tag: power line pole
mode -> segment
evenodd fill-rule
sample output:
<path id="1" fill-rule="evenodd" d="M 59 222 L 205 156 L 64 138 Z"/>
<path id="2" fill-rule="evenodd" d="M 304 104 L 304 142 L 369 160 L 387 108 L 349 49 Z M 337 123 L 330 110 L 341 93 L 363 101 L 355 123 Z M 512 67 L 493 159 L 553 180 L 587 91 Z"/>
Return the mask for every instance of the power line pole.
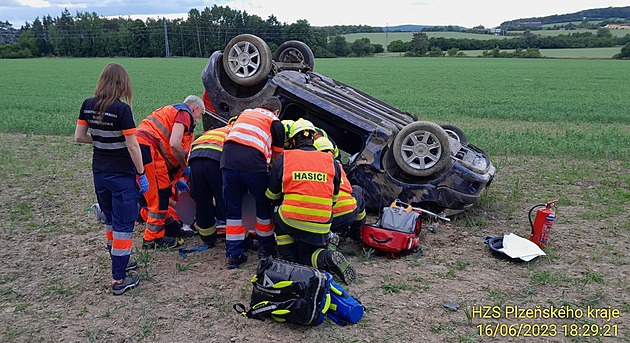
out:
<path id="1" fill-rule="evenodd" d="M 388 57 L 388 31 L 389 31 L 388 27 L 388 23 L 386 23 L 386 29 L 385 46 L 385 56 Z"/>
<path id="2" fill-rule="evenodd" d="M 164 16 L 164 27 L 165 45 L 165 55 L 166 57 L 170 57 L 170 52 L 169 48 L 168 35 L 167 30 L 166 19 Z"/>

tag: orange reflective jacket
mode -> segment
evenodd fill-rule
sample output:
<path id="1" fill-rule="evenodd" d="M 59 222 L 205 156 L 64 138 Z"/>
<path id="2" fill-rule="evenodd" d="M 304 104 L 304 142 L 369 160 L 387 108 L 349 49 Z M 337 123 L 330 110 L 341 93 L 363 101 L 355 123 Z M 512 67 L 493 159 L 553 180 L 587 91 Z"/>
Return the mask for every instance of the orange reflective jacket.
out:
<path id="1" fill-rule="evenodd" d="M 226 142 L 235 142 L 247 146 L 255 148 L 262 152 L 268 165 L 271 161 L 272 153 L 272 145 L 271 128 L 272 122 L 279 119 L 271 112 L 262 108 L 246 109 L 240 114 L 234 123 L 226 139 Z"/>
<path id="2" fill-rule="evenodd" d="M 210 149 L 215 151 L 222 152 L 224 143 L 232 125 L 226 125 L 226 126 L 213 129 L 209 130 L 205 132 L 195 140 L 192 144 L 192 149 L 191 153 L 190 158 L 204 156 L 204 151 Z"/>
<path id="3" fill-rule="evenodd" d="M 325 233 L 329 231 L 332 218 L 332 209 L 334 190 L 335 162 L 330 154 L 316 151 L 290 150 L 284 152 L 283 186 L 284 198 L 279 210 L 281 219 L 292 226 L 302 230 L 317 233 Z"/>
<path id="4" fill-rule="evenodd" d="M 194 123 L 192 112 L 188 106 L 184 104 L 176 104 L 162 107 L 155 111 L 140 123 L 137 130 L 140 137 L 146 138 L 151 137 L 150 143 L 159 150 L 161 155 L 167 163 L 169 168 L 175 167 L 179 164 L 172 151 L 170 144 L 170 139 L 177 114 L 182 109 L 190 114 L 191 126 L 188 131 L 184 133 L 184 137 L 182 146 L 185 151 L 190 151 L 190 145 L 192 141 L 192 127 Z"/>

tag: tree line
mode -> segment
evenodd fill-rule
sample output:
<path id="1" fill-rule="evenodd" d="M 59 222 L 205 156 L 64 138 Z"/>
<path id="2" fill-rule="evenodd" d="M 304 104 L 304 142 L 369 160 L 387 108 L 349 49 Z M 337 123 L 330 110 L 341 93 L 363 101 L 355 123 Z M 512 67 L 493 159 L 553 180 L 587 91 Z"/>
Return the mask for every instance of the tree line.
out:
<path id="1" fill-rule="evenodd" d="M 365 37 L 348 43 L 343 34 L 362 32 L 382 32 L 382 28 L 371 27 L 366 25 L 350 26 L 313 27 L 305 20 L 299 20 L 292 24 L 282 23 L 273 14 L 266 19 L 227 7 L 215 5 L 202 10 L 190 9 L 187 19 L 170 20 L 150 18 L 146 20 L 123 18 L 104 18 L 93 12 L 77 12 L 75 17 L 66 9 L 57 17 L 46 16 L 27 23 L 18 30 L 12 28 L 10 24 L 0 22 L 0 41 L 9 44 L 0 44 L 0 58 L 21 58 L 51 56 L 74 57 L 102 57 L 111 56 L 134 57 L 161 57 L 168 56 L 207 57 L 214 51 L 223 49 L 229 40 L 238 34 L 247 33 L 255 34 L 265 40 L 273 51 L 283 42 L 289 40 L 299 40 L 309 45 L 316 57 L 369 56 L 386 51 L 403 52 L 410 56 L 459 55 L 458 50 L 529 49 L 552 48 L 579 48 L 610 47 L 630 43 L 630 34 L 623 37 L 614 37 L 607 29 L 599 29 L 596 34 L 579 32 L 556 36 L 540 36 L 528 31 L 518 37 L 486 40 L 436 37 L 429 38 L 423 33 L 416 33 L 410 42 L 394 40 L 385 47 L 379 44 L 373 44 Z"/>

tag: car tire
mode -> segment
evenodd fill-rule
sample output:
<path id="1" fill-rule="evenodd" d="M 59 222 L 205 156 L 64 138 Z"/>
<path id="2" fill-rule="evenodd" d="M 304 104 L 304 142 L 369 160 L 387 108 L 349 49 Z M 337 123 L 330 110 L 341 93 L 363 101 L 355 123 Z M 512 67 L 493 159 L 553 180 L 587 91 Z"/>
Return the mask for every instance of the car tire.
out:
<path id="1" fill-rule="evenodd" d="M 267 78 L 270 72 L 272 65 L 270 49 L 264 40 L 254 35 L 248 34 L 241 34 L 229 41 L 224 51 L 222 61 L 225 72 L 230 79 L 239 85 L 250 86 L 257 84 Z"/>
<path id="2" fill-rule="evenodd" d="M 308 45 L 300 41 L 292 40 L 283 43 L 279 46 L 274 55 L 273 60 L 276 61 L 286 63 L 301 63 L 308 66 L 310 68 L 310 72 L 314 70 L 314 55 L 312 51 Z"/>
<path id="3" fill-rule="evenodd" d="M 396 136 L 393 142 L 393 148 L 392 153 L 397 164 L 403 172 L 416 177 L 427 177 L 442 172 L 452 165 L 449 137 L 443 128 L 433 122 L 421 121 L 411 123 L 404 127 Z"/>
<path id="4" fill-rule="evenodd" d="M 441 125 L 441 126 L 446 132 L 449 136 L 455 139 L 459 142 L 463 144 L 467 144 L 467 138 L 465 134 L 462 130 L 455 126 L 451 125 Z"/>

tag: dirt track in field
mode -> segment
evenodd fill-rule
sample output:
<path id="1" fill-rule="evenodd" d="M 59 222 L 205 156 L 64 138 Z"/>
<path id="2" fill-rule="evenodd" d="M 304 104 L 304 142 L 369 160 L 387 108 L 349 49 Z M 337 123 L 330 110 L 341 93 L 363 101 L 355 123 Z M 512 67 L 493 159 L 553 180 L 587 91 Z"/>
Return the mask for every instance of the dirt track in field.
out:
<path id="1" fill-rule="evenodd" d="M 420 236 L 422 255 L 413 254 L 394 261 L 378 255 L 365 256 L 359 245 L 347 243 L 342 246 L 358 272 L 358 282 L 346 288 L 366 307 L 365 317 L 357 324 L 341 327 L 328 320 L 317 328 L 243 318 L 232 309 L 234 303 L 248 303 L 258 258 L 252 253 L 243 269 L 226 270 L 223 241 L 211 250 L 192 253 L 185 260 L 176 252 L 141 250 L 143 226 L 136 225 L 133 257 L 141 263 L 136 272 L 142 277 L 140 287 L 116 298 L 108 290 L 111 274 L 103 227 L 86 212 L 95 199 L 91 178 L 91 151 L 89 146 L 73 144 L 69 137 L 50 137 L 0 133 L 0 174 L 6 182 L 0 190 L 0 237 L 5 245 L 0 251 L 3 264 L 0 273 L 0 342 L 180 342 L 446 342 L 491 341 L 492 327 L 503 328 L 508 336 L 500 341 L 566 341 L 570 335 L 586 332 L 583 324 L 616 325 L 616 336 L 629 340 L 630 244 L 629 202 L 598 208 L 600 214 L 589 207 L 606 201 L 592 198 L 615 196 L 597 191 L 604 187 L 630 189 L 621 164 L 611 161 L 604 165 L 588 166 L 577 160 L 562 162 L 597 169 L 602 177 L 571 180 L 554 178 L 564 166 L 553 165 L 547 170 L 531 170 L 525 160 L 503 156 L 493 157 L 498 175 L 480 204 L 451 222 L 441 224 L 437 233 L 430 233 L 424 228 Z M 566 199 L 560 206 L 547 251 L 549 255 L 531 263 L 514 263 L 494 258 L 483 243 L 486 236 L 514 233 L 527 238 L 529 230 L 526 213 L 533 204 L 553 199 L 541 198 L 541 194 Z M 561 307 L 584 310 L 582 318 L 505 318 L 505 311 L 516 306 L 527 309 Z M 541 324 L 547 325 L 547 338 L 518 337 L 507 329 L 514 325 L 530 329 L 529 334 L 541 335 Z M 588 308 L 619 310 L 619 317 L 609 320 L 587 316 Z M 497 306 L 501 318 L 479 318 L 481 306 Z M 462 305 L 458 311 L 448 311 L 441 306 L 446 300 Z M 202 246 L 199 237 L 186 240 L 186 248 Z M 608 337 L 600 337 L 604 341 L 618 341 Z"/>

